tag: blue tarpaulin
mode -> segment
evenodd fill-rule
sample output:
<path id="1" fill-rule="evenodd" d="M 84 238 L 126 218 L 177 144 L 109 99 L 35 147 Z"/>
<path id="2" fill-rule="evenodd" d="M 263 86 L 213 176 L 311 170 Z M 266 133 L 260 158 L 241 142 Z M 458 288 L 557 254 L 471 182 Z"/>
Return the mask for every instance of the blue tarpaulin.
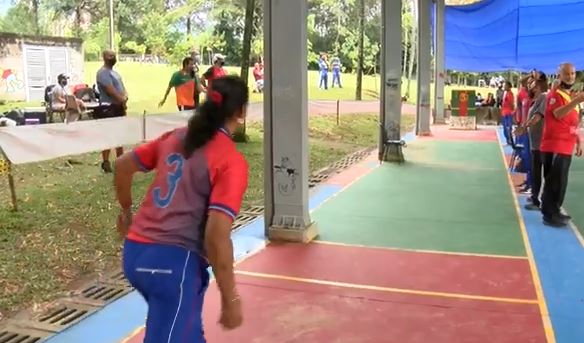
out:
<path id="1" fill-rule="evenodd" d="M 508 70 L 528 71 L 534 68 L 549 73 L 555 73 L 559 64 L 563 62 L 573 62 L 578 70 L 584 69 L 584 0 L 484 0 L 475 4 L 464 6 L 447 6 L 445 14 L 445 61 L 447 69 L 461 71 L 484 72 Z"/>

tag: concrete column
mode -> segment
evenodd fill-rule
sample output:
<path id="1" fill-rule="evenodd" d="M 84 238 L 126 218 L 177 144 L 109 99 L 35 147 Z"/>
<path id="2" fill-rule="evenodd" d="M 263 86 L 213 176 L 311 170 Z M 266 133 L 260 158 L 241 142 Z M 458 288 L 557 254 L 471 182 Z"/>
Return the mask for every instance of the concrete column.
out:
<path id="1" fill-rule="evenodd" d="M 430 13 L 432 4 L 432 0 L 417 0 L 418 9 L 417 13 L 418 35 L 417 78 L 417 116 L 416 135 L 430 135 L 431 114 L 430 103 L 431 49 L 431 28 Z"/>
<path id="2" fill-rule="evenodd" d="M 265 82 L 264 93 L 265 207 L 266 234 L 273 240 L 281 240 L 306 242 L 312 240 L 317 234 L 317 230 L 309 215 L 309 191 L 308 186 L 309 168 L 307 82 L 307 38 L 306 29 L 307 5 L 305 0 L 264 0 L 264 52 Z"/>
<path id="3" fill-rule="evenodd" d="M 445 124 L 444 97 L 444 86 L 446 74 L 444 66 L 444 53 L 445 55 L 444 42 L 445 37 L 444 34 L 445 0 L 435 0 L 434 47 L 434 63 L 435 73 L 434 77 L 435 83 L 434 103 L 435 119 L 435 124 Z"/>
<path id="4" fill-rule="evenodd" d="M 383 155 L 383 138 L 387 136 L 387 139 L 397 141 L 401 139 L 400 125 L 401 123 L 401 81 L 402 59 L 402 51 L 401 0 L 382 0 L 382 38 L 381 61 L 381 104 L 380 112 L 381 116 L 380 153 L 381 160 L 385 161 L 402 162 L 403 156 L 400 145 L 390 145 L 387 152 Z"/>

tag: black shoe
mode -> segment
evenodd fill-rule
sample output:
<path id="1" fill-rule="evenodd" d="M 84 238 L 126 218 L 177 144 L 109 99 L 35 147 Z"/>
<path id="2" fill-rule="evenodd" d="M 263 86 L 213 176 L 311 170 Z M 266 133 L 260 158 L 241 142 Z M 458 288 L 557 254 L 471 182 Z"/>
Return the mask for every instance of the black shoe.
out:
<path id="1" fill-rule="evenodd" d="M 101 169 L 102 169 L 104 173 L 112 173 L 113 171 L 113 170 L 109 161 L 103 161 L 101 165 Z"/>
<path id="2" fill-rule="evenodd" d="M 548 226 L 555 227 L 564 227 L 567 225 L 566 221 L 561 219 L 561 217 L 556 215 L 554 216 L 545 216 L 544 214 L 543 219 L 543 224 Z"/>
<path id="3" fill-rule="evenodd" d="M 526 205 L 525 204 L 524 208 L 531 211 L 540 210 L 540 206 L 533 203 L 530 203 Z"/>
<path id="4" fill-rule="evenodd" d="M 557 216 L 563 220 L 567 222 L 571 220 L 572 218 L 571 216 L 566 214 L 561 213 Z"/>

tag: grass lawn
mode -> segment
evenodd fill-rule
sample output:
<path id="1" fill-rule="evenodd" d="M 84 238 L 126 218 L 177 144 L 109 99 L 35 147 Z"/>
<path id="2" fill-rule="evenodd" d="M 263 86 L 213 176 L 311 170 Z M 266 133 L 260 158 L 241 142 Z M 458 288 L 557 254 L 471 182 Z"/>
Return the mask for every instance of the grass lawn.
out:
<path id="1" fill-rule="evenodd" d="M 117 208 L 112 190 L 112 176 L 102 174 L 98 168 L 99 156 L 96 152 L 74 157 L 83 164 L 70 166 L 66 163 L 66 159 L 16 166 L 15 172 L 20 211 L 15 213 L 9 210 L 9 192 L 5 178 L 0 178 L 0 318 L 22 308 L 34 309 L 44 302 L 80 285 L 78 280 L 85 280 L 99 273 L 117 268 L 120 263 L 120 243 L 114 229 Z M 377 115 L 342 115 L 340 126 L 336 125 L 334 117 L 323 116 L 310 118 L 310 170 L 314 171 L 324 167 L 359 149 L 375 145 L 377 141 Z M 263 203 L 263 152 L 261 123 L 254 123 L 249 126 L 250 143 L 240 145 L 239 149 L 246 155 L 250 165 L 250 180 L 244 206 Z M 139 175 L 136 180 L 134 191 L 135 203 L 139 203 L 150 181 L 150 175 Z M 404 128 L 412 129 L 413 121 L 412 116 L 404 116 Z"/>
<path id="2" fill-rule="evenodd" d="M 117 71 L 121 74 L 129 94 L 128 111 L 132 114 L 153 113 L 176 112 L 174 92 L 172 91 L 168 98 L 166 103 L 162 108 L 158 108 L 158 104 L 163 96 L 172 73 L 177 70 L 176 66 L 148 64 L 140 64 L 136 62 L 119 62 L 116 66 Z M 332 88 L 328 90 L 322 90 L 318 88 L 318 71 L 308 71 L 308 89 L 309 99 L 316 100 L 355 100 L 356 74 L 343 74 L 341 78 L 344 88 Z M 380 82 L 379 75 L 363 75 L 363 100 L 377 99 L 379 95 Z M 102 65 L 98 62 L 86 62 L 84 74 L 86 83 L 91 85 L 95 83 L 95 73 Z M 485 95 L 489 92 L 494 92 L 494 89 L 457 86 L 447 86 L 445 92 L 445 102 L 449 103 L 452 89 L 457 88 L 474 89 Z M 0 106 L 0 113 L 13 108 L 27 106 L 39 106 L 40 102 L 22 103 L 10 103 Z M 415 103 L 416 99 L 416 80 L 411 80 L 410 85 L 410 93 L 409 102 Z M 262 101 L 262 94 L 251 93 L 251 102 Z M 239 74 L 239 68 L 228 67 L 228 73 Z M 403 79 L 402 94 L 406 95 L 407 80 Z M 251 71 L 250 73 L 250 85 L 253 84 Z M 328 81 L 333 81 L 331 76 Z"/>

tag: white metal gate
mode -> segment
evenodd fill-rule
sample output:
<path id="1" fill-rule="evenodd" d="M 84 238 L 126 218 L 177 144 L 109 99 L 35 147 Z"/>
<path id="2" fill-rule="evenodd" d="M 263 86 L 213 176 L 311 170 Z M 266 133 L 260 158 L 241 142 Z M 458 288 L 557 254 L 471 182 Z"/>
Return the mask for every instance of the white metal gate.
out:
<path id="1" fill-rule="evenodd" d="M 52 47 L 25 45 L 23 48 L 24 53 L 26 97 L 28 101 L 40 101 L 44 100 L 44 91 L 47 86 L 57 82 L 57 76 L 62 73 L 69 74 L 68 52 L 66 47 Z"/>

